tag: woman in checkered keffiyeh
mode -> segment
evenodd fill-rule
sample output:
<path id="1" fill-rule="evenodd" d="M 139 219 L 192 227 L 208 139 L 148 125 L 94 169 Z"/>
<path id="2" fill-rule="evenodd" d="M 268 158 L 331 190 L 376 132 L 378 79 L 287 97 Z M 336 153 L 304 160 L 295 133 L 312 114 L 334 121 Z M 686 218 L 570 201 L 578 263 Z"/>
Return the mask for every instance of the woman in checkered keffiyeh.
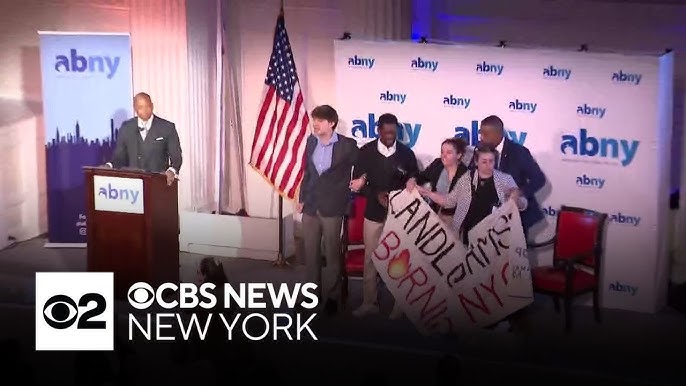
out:
<path id="1" fill-rule="evenodd" d="M 520 211 L 526 210 L 528 203 L 526 197 L 522 196 L 512 176 L 495 169 L 495 149 L 489 145 L 483 144 L 478 146 L 474 153 L 476 169 L 470 173 L 466 173 L 458 180 L 454 189 L 447 195 L 434 192 L 424 188 L 418 188 L 419 193 L 445 208 L 456 207 L 452 223 L 452 227 L 457 235 L 462 235 L 463 243 L 468 244 L 467 233 L 482 220 L 487 217 L 498 207 L 508 200 L 514 200 Z"/>

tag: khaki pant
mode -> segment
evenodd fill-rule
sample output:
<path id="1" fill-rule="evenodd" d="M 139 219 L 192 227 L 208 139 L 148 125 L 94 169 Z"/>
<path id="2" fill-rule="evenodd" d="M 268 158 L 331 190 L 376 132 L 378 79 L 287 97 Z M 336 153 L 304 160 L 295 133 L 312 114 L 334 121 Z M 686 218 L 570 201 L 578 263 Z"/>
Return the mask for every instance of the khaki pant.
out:
<path id="1" fill-rule="evenodd" d="M 339 301 L 341 294 L 341 261 L 340 254 L 342 217 L 323 217 L 318 214 L 314 216 L 303 214 L 302 229 L 306 270 L 306 281 L 315 283 L 319 286 L 316 291 L 320 300 L 324 302 L 329 299 Z M 322 268 L 322 254 L 326 261 L 326 267 Z"/>
<path id="2" fill-rule="evenodd" d="M 378 305 L 377 280 L 377 271 L 372 260 L 372 255 L 379 243 L 384 224 L 371 221 L 365 218 L 363 228 L 363 236 L 365 248 L 365 253 L 363 273 L 363 305 L 375 306 Z"/>

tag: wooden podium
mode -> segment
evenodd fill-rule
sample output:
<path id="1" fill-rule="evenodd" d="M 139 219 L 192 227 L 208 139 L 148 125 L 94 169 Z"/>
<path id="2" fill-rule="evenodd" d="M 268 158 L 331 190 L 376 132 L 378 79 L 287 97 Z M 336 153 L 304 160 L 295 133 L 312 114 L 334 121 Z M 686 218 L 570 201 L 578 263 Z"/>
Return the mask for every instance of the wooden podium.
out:
<path id="1" fill-rule="evenodd" d="M 114 272 L 115 288 L 115 297 L 122 300 L 126 298 L 129 287 L 136 282 L 143 281 L 155 286 L 165 282 L 179 283 L 179 228 L 178 201 L 178 182 L 168 187 L 165 174 L 130 170 L 113 169 L 102 167 L 84 167 L 86 181 L 87 257 L 87 271 Z"/>

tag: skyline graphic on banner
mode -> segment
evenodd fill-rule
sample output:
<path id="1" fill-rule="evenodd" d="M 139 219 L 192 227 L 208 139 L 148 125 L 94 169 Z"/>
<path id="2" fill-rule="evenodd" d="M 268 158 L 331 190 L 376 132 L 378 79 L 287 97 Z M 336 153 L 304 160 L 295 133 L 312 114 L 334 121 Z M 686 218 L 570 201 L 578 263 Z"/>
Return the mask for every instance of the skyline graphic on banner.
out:
<path id="1" fill-rule="evenodd" d="M 50 243 L 86 243 L 85 186 L 83 166 L 98 166 L 110 161 L 115 147 L 117 134 L 122 123 L 133 116 L 133 104 L 130 38 L 127 34 L 86 34 L 40 33 L 44 115 L 45 119 L 45 139 L 48 204 L 48 234 Z"/>

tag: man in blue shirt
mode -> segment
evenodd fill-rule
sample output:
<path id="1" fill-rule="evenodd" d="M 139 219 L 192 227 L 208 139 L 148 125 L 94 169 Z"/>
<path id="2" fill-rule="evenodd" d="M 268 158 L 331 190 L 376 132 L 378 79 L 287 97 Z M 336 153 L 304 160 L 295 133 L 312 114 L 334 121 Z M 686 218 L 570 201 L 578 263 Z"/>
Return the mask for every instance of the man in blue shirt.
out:
<path id="1" fill-rule="evenodd" d="M 302 227 L 307 281 L 318 284 L 320 304 L 324 306 L 324 311 L 329 314 L 335 313 L 340 305 L 341 297 L 341 260 L 340 253 L 342 220 L 348 209 L 350 193 L 349 185 L 353 166 L 356 161 L 358 150 L 356 140 L 334 132 L 338 122 L 338 116 L 336 110 L 326 104 L 315 108 L 311 112 L 313 132 L 308 139 L 305 151 L 305 169 L 303 181 L 301 185 L 297 211 L 303 213 Z M 326 267 L 322 270 L 322 253 L 326 260 Z"/>

